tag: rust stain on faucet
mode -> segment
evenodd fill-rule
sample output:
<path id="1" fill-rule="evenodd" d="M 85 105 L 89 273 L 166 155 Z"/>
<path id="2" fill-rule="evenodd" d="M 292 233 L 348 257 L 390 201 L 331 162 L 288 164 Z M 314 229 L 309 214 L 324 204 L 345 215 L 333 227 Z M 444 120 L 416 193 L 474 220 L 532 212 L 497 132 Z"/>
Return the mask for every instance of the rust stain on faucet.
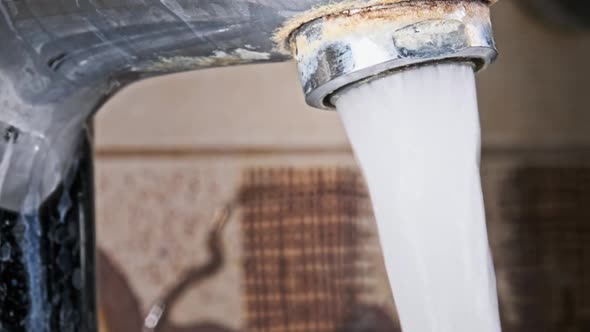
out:
<path id="1" fill-rule="evenodd" d="M 215 51 L 212 55 L 206 56 L 182 56 L 160 57 L 146 67 L 142 68 L 142 72 L 160 72 L 184 70 L 191 70 L 197 68 L 203 68 L 220 67 L 234 65 L 248 64 L 263 61 L 267 61 L 271 58 L 271 54 L 266 52 L 260 52 L 244 48 L 238 48 L 231 52 L 219 51 Z"/>
<path id="2" fill-rule="evenodd" d="M 275 33 L 273 37 L 278 52 L 288 55 L 293 51 L 291 41 L 292 34 L 305 24 L 312 21 L 323 18 L 329 19 L 333 18 L 352 17 L 359 19 L 375 19 L 380 18 L 390 20 L 394 19 L 398 16 L 419 15 L 425 14 L 415 14 L 411 10 L 430 8 L 437 11 L 442 11 L 445 7 L 449 12 L 451 6 L 460 3 L 480 3 L 490 6 L 499 0 L 350 0 L 341 2 L 327 5 L 314 8 L 295 17 L 288 21 L 279 29 Z M 399 10 L 397 13 L 390 11 L 383 11 L 383 9 L 394 7 Z M 355 26 L 355 22 L 348 22 L 348 26 Z"/>

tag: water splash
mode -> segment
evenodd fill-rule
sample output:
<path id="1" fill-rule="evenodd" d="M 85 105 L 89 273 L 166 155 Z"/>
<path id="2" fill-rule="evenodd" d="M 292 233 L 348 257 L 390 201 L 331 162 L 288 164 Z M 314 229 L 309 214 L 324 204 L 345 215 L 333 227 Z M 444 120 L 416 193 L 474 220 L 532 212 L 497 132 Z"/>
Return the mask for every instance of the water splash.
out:
<path id="1" fill-rule="evenodd" d="M 334 100 L 368 183 L 377 219 L 390 282 L 394 292 L 403 330 L 409 332 L 501 332 L 496 290 L 495 276 L 488 243 L 479 169 L 480 145 L 480 131 L 474 75 L 471 66 L 459 64 L 442 64 L 413 69 L 349 89 Z"/>

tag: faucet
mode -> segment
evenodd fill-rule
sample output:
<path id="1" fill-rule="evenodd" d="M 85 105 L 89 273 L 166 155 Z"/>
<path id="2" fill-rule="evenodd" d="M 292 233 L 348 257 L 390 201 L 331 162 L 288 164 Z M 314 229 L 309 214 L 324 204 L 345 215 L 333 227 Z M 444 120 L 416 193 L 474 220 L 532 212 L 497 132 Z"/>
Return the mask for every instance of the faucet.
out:
<path id="1" fill-rule="evenodd" d="M 4 138 L 0 143 L 0 170 L 6 167 L 7 173 L 0 179 L 0 332 L 96 331 L 96 317 L 94 275 L 94 233 L 91 126 L 89 120 L 102 104 L 124 87 L 141 79 L 183 71 L 224 66 L 285 61 L 294 58 L 297 64 L 306 101 L 318 109 L 332 109 L 338 90 L 414 66 L 443 61 L 469 62 L 478 71 L 497 57 L 488 8 L 495 0 L 115 0 L 14 1 L 0 0 L 0 132 Z"/>

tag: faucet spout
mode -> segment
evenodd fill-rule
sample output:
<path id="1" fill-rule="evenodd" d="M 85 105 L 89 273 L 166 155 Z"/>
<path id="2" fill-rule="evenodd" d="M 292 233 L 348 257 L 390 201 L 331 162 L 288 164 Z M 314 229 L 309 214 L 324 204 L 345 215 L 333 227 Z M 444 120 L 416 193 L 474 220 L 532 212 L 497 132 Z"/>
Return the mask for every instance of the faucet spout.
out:
<path id="1" fill-rule="evenodd" d="M 490 19 L 489 2 L 474 0 L 444 1 L 445 0 L 423 1 L 416 0 L 382 4 L 346 11 L 324 16 L 304 24 L 292 34 L 290 41 L 294 56 L 298 64 L 301 80 L 308 104 L 316 108 L 327 109 L 333 108 L 332 97 L 337 91 L 350 85 L 377 76 L 409 67 L 437 61 L 459 61 L 471 63 L 476 70 L 482 69 L 497 57 Z"/>

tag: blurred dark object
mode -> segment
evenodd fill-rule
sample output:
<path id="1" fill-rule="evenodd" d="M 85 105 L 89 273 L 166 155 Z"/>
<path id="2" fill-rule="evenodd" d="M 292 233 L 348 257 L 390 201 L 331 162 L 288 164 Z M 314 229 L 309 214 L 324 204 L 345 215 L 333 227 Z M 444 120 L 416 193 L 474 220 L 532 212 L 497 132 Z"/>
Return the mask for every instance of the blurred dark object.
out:
<path id="1" fill-rule="evenodd" d="M 384 311 L 383 309 L 376 306 L 362 306 L 355 309 L 351 317 L 344 325 L 341 329 L 337 330 L 337 332 L 401 332 L 401 327 L 392 320 L 389 314 Z"/>
<path id="2" fill-rule="evenodd" d="M 590 28 L 590 2 L 579 0 L 523 0 L 519 2 L 529 9 L 537 16 L 549 23 L 562 27 L 571 28 L 578 28 L 582 27 L 586 28 Z"/>
<path id="3" fill-rule="evenodd" d="M 490 171 L 484 183 L 488 188 L 488 221 L 491 244 L 494 255 L 498 280 L 503 327 L 503 332 L 583 332 L 590 331 L 590 215 L 590 166 L 588 161 L 579 162 L 581 152 L 565 158 L 550 158 L 530 159 Z"/>
<path id="4" fill-rule="evenodd" d="M 146 312 L 142 312 L 141 293 L 145 289 L 128 277 L 124 261 L 117 264 L 117 252 L 99 251 L 98 273 L 100 294 L 101 332 L 208 332 L 257 331 L 280 332 L 290 331 L 311 332 L 401 332 L 392 304 L 383 300 L 390 300 L 389 287 L 381 281 L 386 279 L 382 260 L 378 249 L 376 229 L 373 221 L 368 194 L 360 173 L 356 169 L 324 168 L 280 168 L 245 169 L 242 186 L 237 193 L 239 200 L 219 210 L 211 224 L 206 243 L 193 242 L 194 250 L 206 250 L 207 257 L 182 269 L 174 281 L 162 290 L 161 296 Z M 243 289 L 228 288 L 217 295 L 199 295 L 201 304 L 190 307 L 180 301 L 197 288 L 210 288 L 212 279 L 222 278 L 232 264 L 239 269 Z M 202 307 L 231 299 L 243 304 L 244 320 L 237 323 L 232 317 L 202 315 Z M 190 319 L 191 311 L 201 316 L 189 322 L 176 322 L 173 315 L 184 311 Z M 228 223 L 232 210 L 238 210 L 232 222 L 242 224 L 238 229 L 225 231 L 232 223 Z M 231 254 L 232 250 L 241 252 L 239 258 Z"/>
<path id="5" fill-rule="evenodd" d="M 189 326 L 183 326 L 177 325 L 172 322 L 170 317 L 174 308 L 177 304 L 182 296 L 189 290 L 192 285 L 199 284 L 208 279 L 215 276 L 221 269 L 225 262 L 223 250 L 222 236 L 222 232 L 230 218 L 232 213 L 232 207 L 230 203 L 229 205 L 217 211 L 214 220 L 214 227 L 210 233 L 207 245 L 210 257 L 207 263 L 187 271 L 181 281 L 176 285 L 161 299 L 153 306 L 145 320 L 143 331 L 148 332 L 158 331 L 165 332 L 231 332 L 232 330 L 214 322 L 205 322 Z"/>

